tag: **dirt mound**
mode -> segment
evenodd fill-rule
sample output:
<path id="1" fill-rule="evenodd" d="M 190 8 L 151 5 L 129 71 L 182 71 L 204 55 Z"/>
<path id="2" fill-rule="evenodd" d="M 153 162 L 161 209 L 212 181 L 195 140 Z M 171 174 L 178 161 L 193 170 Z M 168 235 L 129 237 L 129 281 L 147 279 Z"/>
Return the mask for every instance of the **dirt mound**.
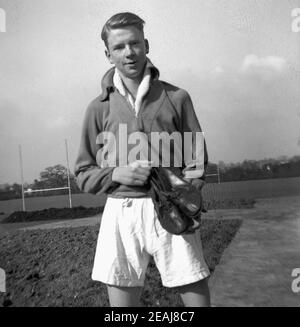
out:
<path id="1" fill-rule="evenodd" d="M 51 208 L 42 210 L 34 211 L 27 212 L 19 211 L 14 212 L 7 217 L 3 219 L 0 223 L 7 223 L 28 222 L 35 221 L 58 220 L 70 219 L 83 218 L 93 216 L 102 213 L 104 208 L 103 206 L 97 207 L 91 207 L 87 208 L 83 206 L 80 206 L 72 208 Z M 204 207 L 206 210 L 217 209 L 232 209 L 249 208 L 253 208 L 256 200 L 250 199 L 240 199 L 226 199 L 209 201 L 204 199 Z"/>
<path id="2" fill-rule="evenodd" d="M 34 221 L 55 220 L 70 219 L 83 218 L 93 216 L 102 213 L 104 208 L 103 206 L 99 207 L 92 207 L 88 208 L 81 206 L 77 207 L 71 208 L 51 208 L 42 210 L 26 212 L 21 211 L 17 211 L 13 213 L 1 221 L 1 223 L 8 223 L 25 222 Z"/>

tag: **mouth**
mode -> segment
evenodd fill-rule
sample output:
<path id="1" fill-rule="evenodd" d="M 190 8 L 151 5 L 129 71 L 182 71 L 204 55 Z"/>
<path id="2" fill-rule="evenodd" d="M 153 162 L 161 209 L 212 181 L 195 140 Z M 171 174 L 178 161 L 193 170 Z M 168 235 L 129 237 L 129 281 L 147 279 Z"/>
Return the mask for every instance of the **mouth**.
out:
<path id="1" fill-rule="evenodd" d="M 135 61 L 133 62 L 124 63 L 126 64 L 124 65 L 132 66 L 137 64 L 137 62 Z"/>

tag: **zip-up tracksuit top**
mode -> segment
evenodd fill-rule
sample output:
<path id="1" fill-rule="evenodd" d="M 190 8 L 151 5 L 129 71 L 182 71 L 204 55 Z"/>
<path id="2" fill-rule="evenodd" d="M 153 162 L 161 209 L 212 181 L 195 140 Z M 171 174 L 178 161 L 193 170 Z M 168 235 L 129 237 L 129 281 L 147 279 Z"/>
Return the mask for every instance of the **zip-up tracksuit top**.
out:
<path id="1" fill-rule="evenodd" d="M 120 123 L 122 128 L 126 128 L 128 136 L 135 132 L 144 132 L 150 141 L 151 132 L 166 133 L 180 132 L 183 136 L 185 132 L 201 132 L 201 128 L 195 113 L 190 96 L 186 91 L 163 81 L 159 80 L 159 70 L 148 60 L 146 66 L 151 72 L 151 82 L 149 90 L 142 102 L 138 115 L 135 114 L 125 97 L 120 94 L 113 84 L 113 79 L 115 68 L 111 68 L 104 76 L 102 80 L 102 93 L 90 103 L 85 114 L 83 125 L 79 150 L 74 170 L 78 185 L 82 191 L 94 194 L 106 193 L 110 197 L 142 197 L 149 196 L 149 185 L 141 186 L 133 186 L 123 185 L 112 181 L 113 167 L 104 163 L 103 155 L 105 143 L 101 141 L 104 132 L 112 133 L 115 137 L 116 142 L 113 154 L 116 158 L 116 166 L 120 166 L 120 149 L 124 153 L 124 142 L 119 149 L 119 143 L 125 140 L 119 139 Z M 195 150 L 195 137 L 192 143 L 187 150 L 182 140 L 182 165 L 175 164 L 176 152 L 173 145 L 170 146 L 170 168 L 188 178 L 196 186 L 201 184 L 200 179 L 205 180 L 205 170 L 208 160 L 207 151 L 205 142 L 196 145 L 203 148 Z M 192 151 L 193 159 L 188 162 L 184 162 L 184 154 L 186 150 Z M 127 143 L 127 155 L 136 145 Z M 159 165 L 163 165 L 161 159 L 161 148 L 159 154 Z M 197 150 L 198 157 L 194 158 Z"/>

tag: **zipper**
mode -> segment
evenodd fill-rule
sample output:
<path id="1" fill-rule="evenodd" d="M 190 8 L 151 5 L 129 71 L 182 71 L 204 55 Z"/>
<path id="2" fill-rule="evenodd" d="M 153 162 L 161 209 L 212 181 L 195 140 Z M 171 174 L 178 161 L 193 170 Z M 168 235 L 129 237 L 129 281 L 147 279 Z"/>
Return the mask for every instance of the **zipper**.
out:
<path id="1" fill-rule="evenodd" d="M 137 116 L 136 113 L 134 109 L 126 98 L 119 93 L 118 94 L 122 99 L 122 101 L 126 103 L 126 106 L 127 108 L 134 117 L 135 118 L 137 119 L 138 118 L 138 114 Z"/>
<path id="2" fill-rule="evenodd" d="M 131 107 L 131 105 L 127 99 L 118 92 L 118 95 L 123 99 L 121 100 L 125 103 L 126 107 L 135 120 L 137 124 L 138 128 L 139 131 L 143 131 L 144 132 L 142 129 L 142 123 L 140 118 L 141 114 L 140 114 L 142 111 L 144 107 L 144 100 L 142 103 L 140 109 L 138 113 L 135 112 L 134 108 Z"/>

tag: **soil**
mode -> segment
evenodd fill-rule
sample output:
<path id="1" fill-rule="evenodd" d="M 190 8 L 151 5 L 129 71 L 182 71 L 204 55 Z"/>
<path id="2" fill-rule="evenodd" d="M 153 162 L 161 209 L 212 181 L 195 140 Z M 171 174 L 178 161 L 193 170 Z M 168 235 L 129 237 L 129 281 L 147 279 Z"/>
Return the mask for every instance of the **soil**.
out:
<path id="1" fill-rule="evenodd" d="M 92 306 L 108 306 L 108 301 L 105 284 L 91 280 L 91 275 L 99 227 L 94 226 L 48 230 L 17 231 L 0 237 L 0 267 L 6 271 L 6 293 L 0 293 L 0 306 L 19 306 L 23 307 L 44 306 L 65 306 L 69 307 Z M 241 224 L 241 220 L 207 220 L 203 219 L 201 227 L 201 233 L 205 258 L 212 273 L 219 262 L 224 249 L 228 246 Z M 153 262 L 148 267 L 142 298 L 143 305 L 152 307 L 159 306 L 183 306 L 176 289 L 164 288 L 161 283 L 160 276 Z"/>

